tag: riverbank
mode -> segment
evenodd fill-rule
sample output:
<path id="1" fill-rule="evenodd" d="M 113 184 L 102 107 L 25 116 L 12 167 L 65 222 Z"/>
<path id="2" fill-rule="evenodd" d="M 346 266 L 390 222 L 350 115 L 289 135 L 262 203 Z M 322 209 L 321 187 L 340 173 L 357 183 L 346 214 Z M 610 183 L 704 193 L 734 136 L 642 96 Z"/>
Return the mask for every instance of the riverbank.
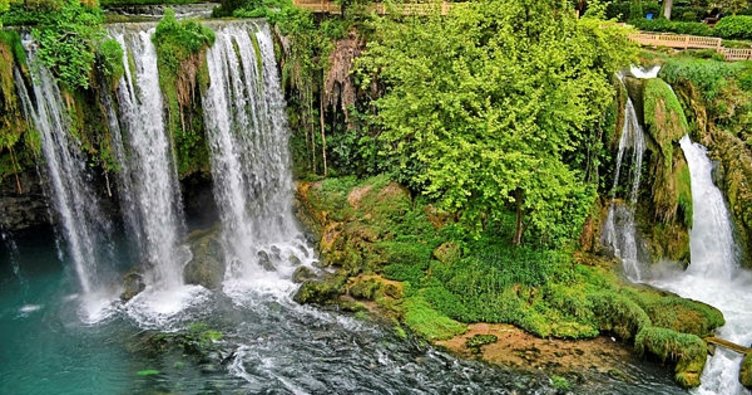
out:
<path id="1" fill-rule="evenodd" d="M 676 364 L 676 381 L 684 387 L 697 386 L 705 363 L 707 348 L 702 338 L 724 323 L 723 317 L 715 308 L 646 287 L 630 285 L 621 280 L 614 260 L 568 250 L 552 250 L 541 247 L 515 247 L 506 245 L 503 222 L 480 234 L 463 233 L 462 222 L 454 215 L 438 210 L 382 176 L 363 180 L 345 178 L 298 184 L 298 215 L 315 236 L 326 275 L 322 279 L 305 281 L 295 297 L 300 303 L 333 304 L 349 310 L 367 309 L 365 302 L 378 306 L 379 314 L 390 317 L 398 327 L 410 330 L 425 339 L 462 355 L 468 351 L 462 342 L 488 324 L 511 324 L 529 333 L 518 332 L 510 339 L 497 335 L 493 346 L 479 346 L 478 356 L 485 361 L 515 364 L 514 359 L 505 360 L 492 350 L 519 349 L 523 352 L 539 349 L 536 364 L 516 362 L 533 370 L 551 365 L 553 372 L 576 371 L 596 360 L 618 360 L 625 355 L 622 346 L 595 340 L 600 335 L 607 335 L 636 350 L 636 355 L 653 355 L 671 365 Z M 556 343 L 538 343 L 542 339 L 555 339 L 585 341 L 569 348 L 571 354 L 588 354 L 599 357 L 578 359 L 566 354 L 557 355 Z M 606 372 L 614 367 L 605 361 L 599 369 Z M 511 327 L 489 326 L 497 331 Z"/>

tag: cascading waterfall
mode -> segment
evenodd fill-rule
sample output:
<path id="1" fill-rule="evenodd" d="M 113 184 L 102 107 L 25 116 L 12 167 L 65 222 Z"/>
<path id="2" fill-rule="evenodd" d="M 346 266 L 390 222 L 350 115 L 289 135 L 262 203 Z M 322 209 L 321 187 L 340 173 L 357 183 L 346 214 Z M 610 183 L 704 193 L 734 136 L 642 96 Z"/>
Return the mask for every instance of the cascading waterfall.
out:
<path id="1" fill-rule="evenodd" d="M 612 248 L 615 255 L 622 260 L 625 272 L 628 278 L 633 281 L 640 281 L 643 275 L 639 257 L 638 239 L 635 221 L 635 205 L 637 201 L 639 191 L 643 158 L 646 146 L 644 133 L 639 123 L 632 99 L 628 98 L 624 109 L 625 118 L 619 143 L 616 165 L 616 169 L 612 192 L 615 197 L 619 184 L 626 152 L 631 150 L 632 155 L 627 179 L 630 185 L 628 202 L 622 203 L 614 201 L 610 204 L 603 234 L 603 242 Z"/>
<path id="2" fill-rule="evenodd" d="M 120 124 L 110 121 L 116 154 L 121 166 L 120 184 L 123 206 L 127 224 L 134 231 L 144 262 L 148 266 L 147 283 L 155 288 L 168 289 L 183 285 L 182 269 L 189 256 L 186 248 L 180 245 L 183 223 L 180 195 L 175 166 L 172 162 L 171 145 L 164 126 L 162 94 L 159 87 L 156 51 L 151 39 L 154 29 L 142 30 L 133 30 L 123 27 L 112 32 L 113 36 L 125 50 L 123 61 L 125 72 L 121 79 L 117 93 Z M 136 67 L 131 71 L 130 62 Z"/>
<path id="3" fill-rule="evenodd" d="M 680 142 L 688 164 L 691 176 L 691 188 L 693 199 L 693 225 L 690 236 L 691 262 L 687 270 L 681 273 L 653 281 L 653 285 L 676 293 L 684 297 L 701 301 L 714 306 L 723 312 L 727 324 L 717 332 L 720 337 L 745 346 L 752 342 L 752 297 L 749 292 L 752 287 L 752 274 L 740 268 L 738 263 L 731 219 L 720 190 L 713 184 L 712 173 L 713 164 L 709 159 L 703 146 L 691 142 L 690 137 L 686 136 Z M 719 347 L 709 360 L 702 375 L 702 386 L 695 391 L 699 394 L 749 394 L 738 381 L 741 356 Z"/>
<path id="4" fill-rule="evenodd" d="M 94 192 L 90 187 L 93 183 L 77 141 L 71 138 L 70 121 L 58 87 L 49 71 L 38 62 L 31 41 L 25 39 L 24 43 L 32 73 L 32 97 L 30 94 L 18 70 L 14 70 L 15 81 L 27 118 L 31 120 L 40 137 L 42 151 L 46 164 L 46 177 L 54 207 L 58 215 L 67 247 L 67 254 L 71 257 L 75 271 L 84 294 L 89 294 L 99 290 L 102 285 L 103 263 L 110 262 L 111 244 L 111 226 L 102 214 L 98 200 Z"/>
<path id="5" fill-rule="evenodd" d="M 207 59 L 211 84 L 204 96 L 204 112 L 210 147 L 215 198 L 220 211 L 225 248 L 226 280 L 261 281 L 267 273 L 286 274 L 297 264 L 313 256 L 296 224 L 292 210 L 293 187 L 288 148 L 288 130 L 284 111 L 285 106 L 275 62 L 270 31 L 265 23 L 233 23 L 217 28 L 215 45 L 208 50 Z"/>

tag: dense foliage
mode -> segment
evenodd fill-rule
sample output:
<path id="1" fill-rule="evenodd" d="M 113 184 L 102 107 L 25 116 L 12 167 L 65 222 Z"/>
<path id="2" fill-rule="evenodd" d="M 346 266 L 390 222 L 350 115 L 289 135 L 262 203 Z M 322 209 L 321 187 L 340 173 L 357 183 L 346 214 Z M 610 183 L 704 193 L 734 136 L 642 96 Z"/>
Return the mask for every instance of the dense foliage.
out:
<path id="1" fill-rule="evenodd" d="M 101 25 L 102 21 L 102 16 L 99 9 L 86 6 L 77 0 L 66 0 L 61 8 L 55 12 L 43 12 L 37 13 L 37 23 L 32 31 L 39 45 L 37 54 L 41 62 L 49 68 L 63 83 L 72 88 L 88 88 L 94 63 L 97 45 L 104 37 L 104 31 Z"/>
<path id="2" fill-rule="evenodd" d="M 474 2 L 466 7 L 455 7 L 450 18 L 435 17 L 410 19 L 402 23 L 383 18 L 375 23 L 375 36 L 358 65 L 362 86 L 368 87 L 374 78 L 386 87 L 386 94 L 373 103 L 377 110 L 369 120 L 380 129 L 378 151 L 381 167 L 412 188 L 437 201 L 446 209 L 461 212 L 468 220 L 479 223 L 491 219 L 511 205 L 519 212 L 515 242 L 520 243 L 524 228 L 530 228 L 545 241 L 556 243 L 571 235 L 580 227 L 594 195 L 592 184 L 597 167 L 602 115 L 614 96 L 610 80 L 612 74 L 631 61 L 633 50 L 624 30 L 599 20 L 576 19 L 566 4 L 553 1 L 491 1 Z"/>

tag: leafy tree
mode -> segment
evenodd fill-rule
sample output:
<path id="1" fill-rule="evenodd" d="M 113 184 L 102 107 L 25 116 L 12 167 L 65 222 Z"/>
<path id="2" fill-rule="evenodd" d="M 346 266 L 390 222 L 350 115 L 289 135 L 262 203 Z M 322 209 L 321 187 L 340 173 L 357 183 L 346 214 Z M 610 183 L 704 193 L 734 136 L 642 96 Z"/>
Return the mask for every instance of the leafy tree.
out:
<path id="1" fill-rule="evenodd" d="M 364 86 L 370 86 L 375 77 L 385 88 L 386 94 L 374 103 L 376 111 L 371 120 L 382 130 L 380 136 L 382 163 L 401 181 L 479 225 L 511 208 L 516 211 L 516 229 L 513 241 L 520 245 L 526 229 L 531 228 L 547 242 L 560 242 L 571 236 L 581 224 L 595 191 L 585 180 L 585 169 L 597 165 L 595 157 L 587 153 L 598 144 L 597 131 L 602 115 L 614 96 L 610 81 L 615 71 L 628 64 L 635 53 L 623 29 L 604 21 L 585 18 L 578 20 L 569 3 L 552 0 L 483 0 L 454 8 L 450 17 L 413 18 L 402 24 L 386 18 L 376 21 L 375 37 L 359 62 L 358 76 Z"/>
<path id="2" fill-rule="evenodd" d="M 37 17 L 37 23 L 31 32 L 39 44 L 38 55 L 39 59 L 64 83 L 70 88 L 89 88 L 90 74 L 94 66 L 95 54 L 98 43 L 104 38 L 105 33 L 102 24 L 103 19 L 100 8 L 87 6 L 76 0 L 66 0 L 62 7 L 54 12 L 38 12 Z"/>

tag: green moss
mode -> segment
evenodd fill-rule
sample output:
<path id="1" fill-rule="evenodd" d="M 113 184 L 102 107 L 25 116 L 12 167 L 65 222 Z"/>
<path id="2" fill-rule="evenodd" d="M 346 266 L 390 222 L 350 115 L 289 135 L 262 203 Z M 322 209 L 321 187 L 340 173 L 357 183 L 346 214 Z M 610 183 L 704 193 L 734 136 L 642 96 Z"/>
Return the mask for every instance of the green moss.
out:
<path id="1" fill-rule="evenodd" d="M 464 333 L 467 329 L 466 325 L 462 324 L 447 317 L 431 307 L 429 303 L 422 298 L 418 297 L 412 297 L 406 299 L 402 305 L 404 312 L 404 322 L 412 331 L 429 340 L 445 340 Z"/>
<path id="2" fill-rule="evenodd" d="M 742 362 L 740 369 L 739 380 L 741 384 L 748 388 L 752 388 L 752 353 L 746 354 Z"/>
<path id="3" fill-rule="evenodd" d="M 644 95 L 644 103 L 645 123 L 649 128 L 649 132 L 657 144 L 666 166 L 670 167 L 673 156 L 673 148 L 680 138 L 688 133 L 689 128 L 684 111 L 677 97 L 669 85 L 664 81 L 658 78 L 645 81 Z"/>
<path id="4" fill-rule="evenodd" d="M 468 348 L 475 349 L 480 349 L 482 346 L 495 343 L 498 341 L 498 337 L 494 335 L 486 334 L 477 334 L 472 337 L 467 339 L 464 345 Z"/>
<path id="5" fill-rule="evenodd" d="M 158 25 L 152 38 L 157 52 L 160 86 L 167 109 L 167 126 L 172 136 L 179 176 L 183 177 L 198 172 L 208 173 L 210 168 L 208 148 L 206 142 L 200 94 L 196 94 L 196 90 L 208 84 L 208 75 L 205 56 L 206 49 L 214 43 L 215 36 L 212 30 L 193 20 L 177 21 L 173 10 L 167 10 L 164 17 Z"/>
<path id="6" fill-rule="evenodd" d="M 725 321 L 721 312 L 712 306 L 673 295 L 647 289 L 641 290 L 627 288 L 623 292 L 640 306 L 649 316 L 654 326 L 666 328 L 681 332 L 693 334 L 700 337 L 710 336 L 713 330 L 724 325 Z"/>
<path id="7" fill-rule="evenodd" d="M 663 361 L 676 362 L 675 373 L 675 380 L 685 388 L 700 386 L 700 379 L 707 357 L 707 344 L 700 338 L 691 334 L 680 333 L 670 329 L 653 327 L 648 327 L 641 330 L 635 338 L 635 348 L 639 353 L 655 355 Z"/>

